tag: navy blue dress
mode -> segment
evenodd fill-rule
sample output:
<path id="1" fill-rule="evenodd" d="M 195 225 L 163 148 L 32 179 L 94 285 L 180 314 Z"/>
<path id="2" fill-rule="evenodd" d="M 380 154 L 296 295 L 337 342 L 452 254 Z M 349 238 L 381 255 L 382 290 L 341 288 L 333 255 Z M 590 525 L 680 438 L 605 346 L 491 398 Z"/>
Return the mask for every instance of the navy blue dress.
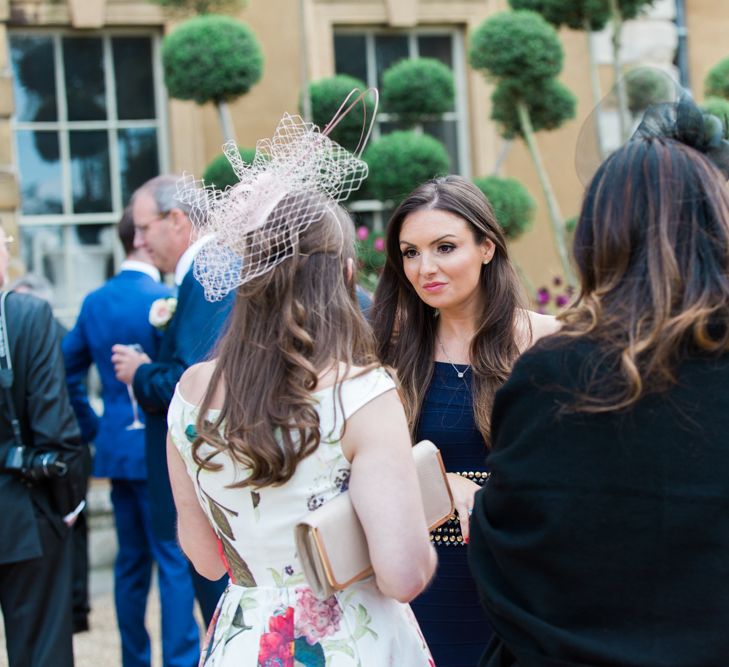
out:
<path id="1" fill-rule="evenodd" d="M 479 600 L 475 583 L 470 573 L 467 559 L 466 546 L 459 539 L 461 531 L 457 528 L 449 535 L 450 528 L 446 528 L 438 541 L 431 537 L 436 545 L 439 561 L 435 578 L 428 589 L 411 603 L 413 609 L 431 651 L 437 667 L 476 667 L 491 636 L 491 631 Z M 450 363 L 435 362 L 434 375 L 424 399 L 415 441 L 430 440 L 440 449 L 447 472 L 485 472 L 486 446 L 474 420 L 470 368 L 457 364 L 458 369 L 466 373 L 461 379 Z"/>

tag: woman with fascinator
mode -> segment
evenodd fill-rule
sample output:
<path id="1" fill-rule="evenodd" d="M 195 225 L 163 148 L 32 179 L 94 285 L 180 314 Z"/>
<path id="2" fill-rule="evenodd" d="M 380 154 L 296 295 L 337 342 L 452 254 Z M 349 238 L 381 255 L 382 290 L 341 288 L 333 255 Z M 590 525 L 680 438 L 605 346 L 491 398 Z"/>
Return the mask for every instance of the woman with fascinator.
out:
<path id="1" fill-rule="evenodd" d="M 234 145 L 225 149 L 242 182 L 223 193 L 183 184 L 181 195 L 200 212 L 194 219 L 203 232 L 215 235 L 196 260 L 195 271 L 211 300 L 236 289 L 236 300 L 228 326 L 213 360 L 191 367 L 182 377 L 169 411 L 168 455 L 171 481 L 179 515 L 179 540 L 198 572 L 214 580 L 227 572 L 231 578 L 208 631 L 200 665 L 219 666 L 433 667 L 431 657 L 407 603 L 426 586 L 437 562 L 429 541 L 404 411 L 393 381 L 375 358 L 373 339 L 356 301 L 354 278 L 354 225 L 337 202 L 366 177 L 367 165 L 298 117 L 284 116 L 272 141 L 259 141 L 253 165 L 239 163 Z M 347 489 L 366 534 L 375 576 L 326 599 L 318 599 L 306 583 L 294 540 L 294 528 L 303 516 Z"/>
<path id="2" fill-rule="evenodd" d="M 651 108 L 633 138 L 601 164 L 586 191 L 574 241 L 574 256 L 582 283 L 578 301 L 564 314 L 561 333 L 539 343 L 518 360 L 507 383 L 496 395 L 492 419 L 491 479 L 477 496 L 471 526 L 470 563 L 495 635 L 480 665 L 484 666 L 595 667 L 717 667 L 729 664 L 729 597 L 726 593 L 729 545 L 729 332 L 729 148 L 721 121 L 702 113 L 688 97 L 675 104 Z"/>
<path id="3" fill-rule="evenodd" d="M 380 360 L 395 369 L 402 387 L 409 425 L 415 441 L 432 440 L 441 450 L 455 502 L 456 516 L 430 536 L 439 554 L 438 572 L 430 587 L 411 605 L 439 667 L 473 667 L 488 643 L 489 630 L 467 562 L 466 546 L 469 539 L 469 517 L 475 493 L 488 476 L 485 461 L 490 434 L 490 413 L 494 392 L 505 381 L 517 356 L 539 337 L 556 330 L 555 318 L 523 310 L 517 278 L 510 262 L 504 236 L 484 195 L 470 182 L 458 176 L 447 176 L 422 184 L 399 205 L 388 225 L 386 236 L 386 264 L 375 295 L 374 326 Z"/>

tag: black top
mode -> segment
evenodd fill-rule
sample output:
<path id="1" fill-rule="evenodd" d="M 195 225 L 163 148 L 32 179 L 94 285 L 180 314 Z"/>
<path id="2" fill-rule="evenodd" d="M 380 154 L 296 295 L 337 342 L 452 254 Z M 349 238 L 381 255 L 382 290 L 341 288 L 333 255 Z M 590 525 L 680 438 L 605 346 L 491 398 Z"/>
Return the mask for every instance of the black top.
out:
<path id="1" fill-rule="evenodd" d="M 648 395 L 630 410 L 602 415 L 557 414 L 557 409 L 594 369 L 599 380 L 607 375 L 598 364 L 595 344 L 583 341 L 558 345 L 547 339 L 525 353 L 496 397 L 492 421 L 493 447 L 488 463 L 493 476 L 477 497 L 471 526 L 470 563 L 496 636 L 480 665 L 534 667 L 608 666 L 655 667 L 726 667 L 729 663 L 729 357 L 687 357 L 678 367 L 678 383 L 664 393 Z"/>

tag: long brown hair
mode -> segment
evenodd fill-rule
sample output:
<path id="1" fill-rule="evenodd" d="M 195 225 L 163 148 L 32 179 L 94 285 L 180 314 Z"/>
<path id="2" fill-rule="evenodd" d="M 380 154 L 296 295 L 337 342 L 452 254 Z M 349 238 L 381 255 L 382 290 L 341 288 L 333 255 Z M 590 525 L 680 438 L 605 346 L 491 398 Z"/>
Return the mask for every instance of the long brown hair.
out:
<path id="1" fill-rule="evenodd" d="M 688 352 L 719 353 L 729 351 L 729 200 L 725 180 L 710 160 L 693 148 L 671 139 L 655 137 L 633 140 L 613 154 L 598 170 L 586 194 L 574 239 L 574 253 L 582 284 L 578 302 L 562 316 L 565 325 L 561 333 L 571 338 L 588 337 L 598 343 L 601 365 L 611 369 L 609 376 L 586 382 L 585 390 L 568 409 L 592 413 L 613 411 L 631 406 L 646 394 L 667 389 L 676 381 L 675 372 L 680 359 Z"/>
<path id="2" fill-rule="evenodd" d="M 224 451 L 250 471 L 249 477 L 234 485 L 259 487 L 283 484 L 291 478 L 299 462 L 316 450 L 321 438 L 319 418 L 313 393 L 321 373 L 332 366 L 342 378 L 352 366 L 367 366 L 376 363 L 372 335 L 357 305 L 354 284 L 349 275 L 349 266 L 354 260 L 354 230 L 351 218 L 340 208 L 326 212 L 300 235 L 293 255 L 265 274 L 239 287 L 227 330 L 218 346 L 216 366 L 200 408 L 197 426 L 198 437 L 193 444 L 193 459 L 203 468 L 215 470 L 221 467 L 211 460 L 216 453 Z M 206 416 L 220 381 L 225 389 L 223 407 L 214 422 L 207 421 Z M 204 442 L 213 447 L 213 455 L 200 449 Z M 290 213 L 294 216 L 308 207 L 303 205 Z M 274 239 L 269 252 L 277 252 Z M 285 211 L 286 201 L 279 205 Z"/>
<path id="3" fill-rule="evenodd" d="M 378 354 L 381 361 L 395 368 L 401 385 L 411 432 L 415 434 L 424 397 L 433 375 L 434 346 L 437 327 L 436 310 L 422 301 L 405 275 L 399 243 L 402 225 L 407 216 L 419 210 L 440 210 L 455 214 L 467 222 L 478 244 L 487 238 L 495 244 L 495 252 L 492 260 L 481 268 L 480 284 L 485 305 L 470 347 L 475 421 L 485 440 L 489 442 L 491 408 L 495 392 L 504 383 L 519 352 L 515 337 L 515 327 L 520 299 L 519 283 L 509 259 L 504 235 L 486 198 L 472 183 L 458 176 L 446 176 L 426 182 L 411 193 L 397 208 L 388 224 L 386 235 L 386 263 L 375 294 L 374 303 L 374 328 Z"/>

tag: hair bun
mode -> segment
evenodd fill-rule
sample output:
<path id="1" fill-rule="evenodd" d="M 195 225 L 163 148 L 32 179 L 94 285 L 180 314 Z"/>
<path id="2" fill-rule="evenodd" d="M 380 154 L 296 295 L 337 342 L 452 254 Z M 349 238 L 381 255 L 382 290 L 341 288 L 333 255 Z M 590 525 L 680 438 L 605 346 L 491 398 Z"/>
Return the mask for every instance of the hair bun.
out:
<path id="1" fill-rule="evenodd" d="M 729 178 L 729 142 L 726 138 L 726 124 L 716 116 L 703 111 L 698 107 L 689 95 L 683 95 L 677 102 L 651 105 L 646 111 L 641 122 L 631 139 L 658 137 L 670 138 L 685 144 L 701 152 L 710 158 L 728 180 Z"/>

